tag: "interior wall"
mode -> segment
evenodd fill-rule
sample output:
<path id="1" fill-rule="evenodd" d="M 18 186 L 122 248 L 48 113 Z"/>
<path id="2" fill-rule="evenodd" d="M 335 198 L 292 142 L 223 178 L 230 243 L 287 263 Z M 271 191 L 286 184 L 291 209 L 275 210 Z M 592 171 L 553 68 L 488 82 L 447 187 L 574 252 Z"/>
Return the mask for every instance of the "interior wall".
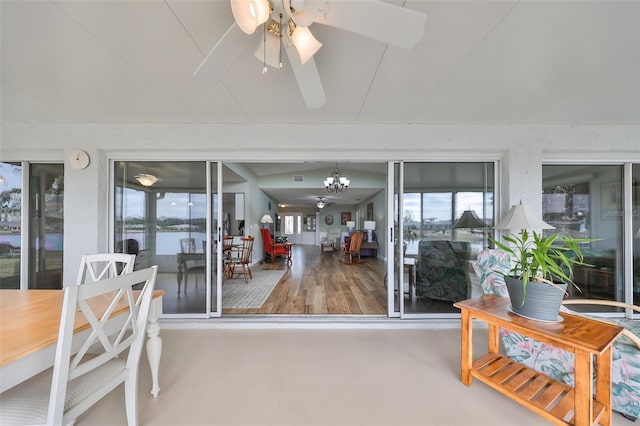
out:
<path id="1" fill-rule="evenodd" d="M 522 200 L 536 210 L 540 208 L 541 180 L 541 165 L 543 161 L 640 162 L 640 126 L 579 126 L 562 125 L 554 126 L 502 125 L 490 126 L 397 124 L 266 124 L 262 125 L 226 124 L 199 124 L 3 123 L 0 132 L 0 157 L 5 161 L 59 161 L 65 163 L 65 243 L 64 265 L 78 265 L 82 254 L 106 250 L 109 218 L 109 160 L 197 160 L 210 159 L 228 161 L 303 161 L 307 159 L 334 161 L 338 158 L 371 161 L 387 161 L 392 160 L 431 161 L 500 160 L 501 174 L 500 210 L 503 214 L 510 206 Z M 91 164 L 84 170 L 73 170 L 69 162 L 72 151 L 85 149 L 91 157 Z M 68 266 L 64 271 L 64 282 L 74 282 L 77 268 Z M 265 207 L 256 207 L 261 211 L 250 212 L 257 222 Z M 251 190 L 251 197 L 260 197 Z"/>

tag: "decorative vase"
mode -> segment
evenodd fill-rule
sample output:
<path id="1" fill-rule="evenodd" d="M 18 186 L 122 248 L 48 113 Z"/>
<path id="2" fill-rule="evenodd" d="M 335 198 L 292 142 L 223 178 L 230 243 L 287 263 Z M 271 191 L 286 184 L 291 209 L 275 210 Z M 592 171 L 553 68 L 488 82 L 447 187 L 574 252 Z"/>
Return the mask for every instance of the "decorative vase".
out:
<path id="1" fill-rule="evenodd" d="M 528 282 L 526 290 L 526 298 L 523 289 L 522 280 L 518 278 L 509 276 L 505 276 L 505 281 L 511 302 L 511 311 L 526 318 L 537 320 L 557 322 L 563 320 L 558 314 L 567 287 L 567 283 L 560 283 L 555 285 L 551 285 L 544 283 L 532 282 Z"/>

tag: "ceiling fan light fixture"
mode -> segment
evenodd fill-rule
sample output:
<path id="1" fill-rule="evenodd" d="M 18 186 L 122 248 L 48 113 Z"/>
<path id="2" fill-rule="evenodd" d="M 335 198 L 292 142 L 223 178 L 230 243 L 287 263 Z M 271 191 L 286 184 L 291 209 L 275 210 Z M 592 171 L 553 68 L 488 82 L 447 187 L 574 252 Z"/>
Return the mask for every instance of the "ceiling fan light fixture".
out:
<path id="1" fill-rule="evenodd" d="M 302 65 L 304 64 L 324 45 L 318 41 L 307 27 L 303 27 L 297 26 L 291 35 L 291 39 L 300 57 Z"/>
<path id="2" fill-rule="evenodd" d="M 326 205 L 326 203 L 324 201 L 320 200 L 319 202 L 318 200 L 317 207 L 321 209 L 325 207 Z"/>
<path id="3" fill-rule="evenodd" d="M 230 0 L 231 7 L 235 22 L 242 31 L 247 34 L 253 34 L 259 26 L 267 21 L 271 12 L 271 6 L 268 0 Z"/>
<path id="4" fill-rule="evenodd" d="M 139 174 L 135 176 L 135 178 L 140 184 L 146 187 L 149 187 L 156 183 L 156 182 L 160 179 L 155 176 L 150 174 Z"/>

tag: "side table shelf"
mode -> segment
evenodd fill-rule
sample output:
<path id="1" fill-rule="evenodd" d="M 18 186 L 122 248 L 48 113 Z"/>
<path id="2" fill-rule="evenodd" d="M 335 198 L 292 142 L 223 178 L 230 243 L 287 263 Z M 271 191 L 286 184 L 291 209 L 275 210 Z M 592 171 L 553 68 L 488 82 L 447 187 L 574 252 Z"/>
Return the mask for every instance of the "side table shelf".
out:
<path id="1" fill-rule="evenodd" d="M 610 323 L 561 312 L 562 321 L 554 324 L 527 319 L 511 313 L 509 299 L 490 295 L 485 295 L 477 298 L 457 302 L 453 305 L 461 310 L 461 382 L 469 387 L 475 378 L 555 424 L 560 425 L 588 426 L 597 425 L 610 426 L 612 422 L 611 366 L 613 341 L 622 333 L 623 328 Z M 501 328 L 525 335 L 573 354 L 575 387 L 568 386 L 506 357 L 499 350 L 499 332 Z M 473 357 L 473 319 L 484 322 L 488 325 L 488 353 L 478 358 Z"/>
<path id="2" fill-rule="evenodd" d="M 556 381 L 545 375 L 518 363 L 503 355 L 488 353 L 472 362 L 471 375 L 505 395 L 551 421 L 570 424 L 574 424 L 574 389 L 566 384 Z M 592 417 L 594 424 L 598 423 L 601 417 L 606 411 L 605 405 L 593 399 Z"/>

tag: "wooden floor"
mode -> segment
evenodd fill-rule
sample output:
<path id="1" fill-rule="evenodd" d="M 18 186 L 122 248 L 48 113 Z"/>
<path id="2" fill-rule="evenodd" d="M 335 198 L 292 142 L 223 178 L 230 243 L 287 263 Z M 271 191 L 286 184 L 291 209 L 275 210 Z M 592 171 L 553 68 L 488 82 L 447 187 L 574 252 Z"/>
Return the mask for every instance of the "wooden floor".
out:
<path id="1" fill-rule="evenodd" d="M 292 257 L 293 261 L 292 265 L 287 265 L 286 259 L 278 258 L 275 263 L 267 263 L 256 265 L 251 270 L 266 269 L 287 269 L 286 273 L 261 308 L 242 309 L 232 308 L 223 308 L 223 315 L 236 314 L 336 314 L 387 315 L 387 298 L 384 284 L 385 262 L 375 258 L 363 257 L 361 263 L 349 265 L 339 262 L 339 253 L 321 252 L 319 247 L 308 245 L 294 245 Z"/>

